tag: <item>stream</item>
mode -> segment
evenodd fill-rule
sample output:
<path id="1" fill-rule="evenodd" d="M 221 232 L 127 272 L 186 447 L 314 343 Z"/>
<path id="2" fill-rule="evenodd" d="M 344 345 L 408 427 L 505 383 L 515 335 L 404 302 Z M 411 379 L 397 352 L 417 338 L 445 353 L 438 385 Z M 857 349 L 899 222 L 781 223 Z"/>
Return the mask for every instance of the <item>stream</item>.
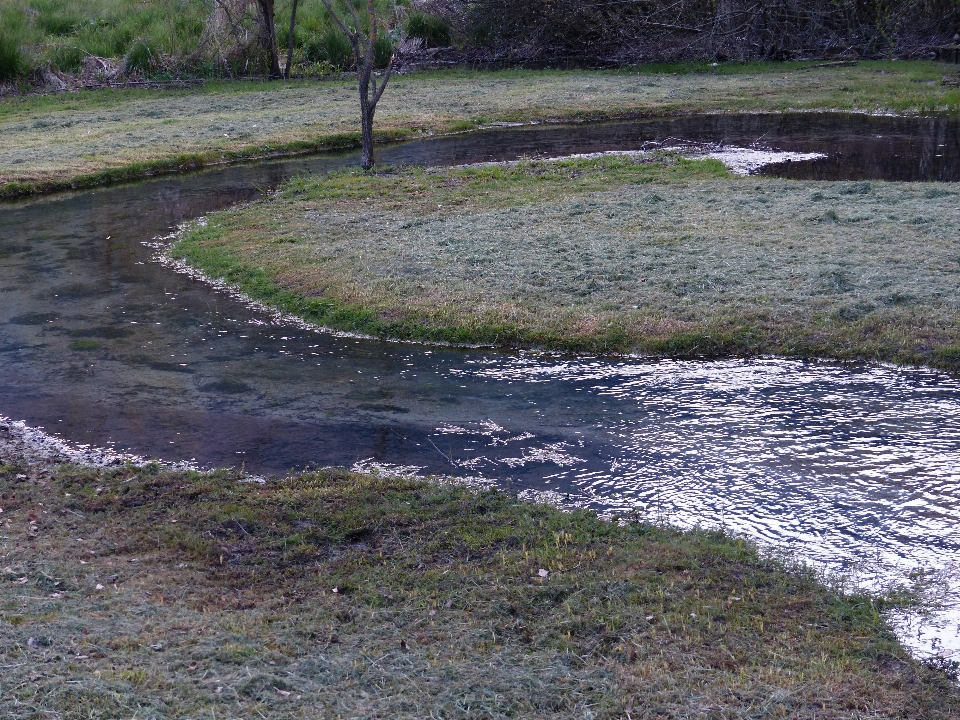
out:
<path id="1" fill-rule="evenodd" d="M 891 617 L 901 640 L 919 656 L 960 657 L 960 380 L 932 370 L 775 359 L 688 361 L 590 357 L 392 343 L 347 337 L 286 323 L 157 263 L 152 241 L 183 221 L 258 195 L 297 173 L 322 173 L 358 162 L 355 152 L 251 164 L 0 205 L 0 414 L 71 443 L 204 466 L 241 466 L 261 475 L 323 465 L 404 467 L 419 472 L 484 477 L 520 491 L 550 491 L 557 500 L 611 514 L 633 514 L 682 526 L 723 526 L 870 589 L 926 578 L 943 596 L 940 611 Z M 693 117 L 599 125 L 505 128 L 379 147 L 380 163 L 438 165 L 669 146 L 679 141 L 826 154 L 818 160 L 767 165 L 759 173 L 789 178 L 960 181 L 960 123 L 955 119 L 801 114 Z"/>

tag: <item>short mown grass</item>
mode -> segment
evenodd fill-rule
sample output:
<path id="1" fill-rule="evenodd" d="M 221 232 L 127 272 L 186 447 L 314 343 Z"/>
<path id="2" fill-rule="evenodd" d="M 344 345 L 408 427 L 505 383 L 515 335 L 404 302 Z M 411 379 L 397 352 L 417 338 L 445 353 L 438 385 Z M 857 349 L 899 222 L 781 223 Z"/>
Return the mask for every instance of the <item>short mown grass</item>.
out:
<path id="1" fill-rule="evenodd" d="M 212 214 L 204 225 L 191 228 L 171 252 L 215 277 L 224 278 L 255 298 L 324 325 L 386 337 L 557 349 L 699 357 L 770 354 L 880 360 L 957 368 L 960 339 L 960 260 L 955 245 L 960 226 L 960 195 L 951 185 L 930 183 L 811 182 L 730 177 L 718 161 L 693 161 L 669 155 L 523 162 L 514 165 L 431 170 L 401 169 L 370 175 L 348 170 L 324 178 L 295 180 L 270 197 L 238 209 Z"/>
<path id="2" fill-rule="evenodd" d="M 0 98 L 0 197 L 86 186 L 231 161 L 356 146 L 359 142 L 359 108 L 353 79 L 323 81 L 209 83 L 206 87 L 167 91 L 119 90 Z M 430 133 L 470 130 L 497 122 L 578 121 L 661 116 L 699 112 L 781 112 L 791 110 L 831 110 L 907 113 L 960 111 L 960 90 L 941 82 L 949 67 L 930 62 L 883 62 L 847 67 L 811 67 L 811 63 L 760 63 L 711 66 L 662 66 L 614 71 L 572 71 L 434 72 L 395 77 L 377 109 L 377 131 L 380 142 Z"/>
<path id="3" fill-rule="evenodd" d="M 254 484 L 230 472 L 167 472 L 156 466 L 95 469 L 64 465 L 28 465 L 11 456 L 0 468 L 2 517 L 0 591 L 0 704 L 6 717 L 463 718 L 696 718 L 957 718 L 960 694 L 947 675 L 909 659 L 880 616 L 890 599 L 839 595 L 806 571 L 761 555 L 749 544 L 720 532 L 684 531 L 630 521 L 604 522 L 587 512 L 568 513 L 519 500 L 507 492 L 325 469 Z"/>

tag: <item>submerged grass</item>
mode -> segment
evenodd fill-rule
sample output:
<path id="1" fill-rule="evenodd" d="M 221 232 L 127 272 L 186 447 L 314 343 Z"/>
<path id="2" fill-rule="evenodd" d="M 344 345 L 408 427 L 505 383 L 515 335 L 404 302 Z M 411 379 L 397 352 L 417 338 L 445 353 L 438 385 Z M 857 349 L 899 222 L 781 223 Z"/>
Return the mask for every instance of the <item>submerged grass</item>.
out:
<path id="1" fill-rule="evenodd" d="M 960 258 L 955 251 L 960 215 L 956 188 L 936 183 L 809 182 L 730 177 L 717 161 L 691 161 L 667 155 L 637 159 L 614 157 L 439 170 L 402 169 L 371 175 L 346 171 L 321 179 L 300 178 L 265 200 L 209 216 L 205 225 L 191 228 L 171 251 L 212 276 L 223 278 L 254 298 L 327 326 L 397 338 L 687 356 L 776 354 L 895 361 L 960 369 Z"/>
<path id="2" fill-rule="evenodd" d="M 0 468 L 2 515 L 0 598 L 0 701 L 5 717 L 273 717 L 776 718 L 955 718 L 960 711 L 960 694 L 945 675 L 909 659 L 882 621 L 883 599 L 838 595 L 805 571 L 762 556 L 749 544 L 718 532 L 682 532 L 650 524 L 602 522 L 588 512 L 565 513 L 497 491 L 328 470 L 259 483 L 241 482 L 229 470 L 210 473 L 167 472 L 155 466 L 94 469 L 71 466 L 29 466 L 10 456 Z"/>
<path id="3" fill-rule="evenodd" d="M 358 140 L 359 114 L 354 80 L 322 82 L 236 83 L 211 82 L 206 87 L 172 91 L 121 90 L 0 99 L 0 197 L 90 185 L 211 164 L 273 155 L 355 146 Z M 396 77 L 378 107 L 377 126 L 381 141 L 425 133 L 469 130 L 495 122 L 580 121 L 699 112 L 776 112 L 794 109 L 909 113 L 960 110 L 960 90 L 941 83 L 945 67 L 931 62 L 871 62 L 852 67 L 814 67 L 801 63 L 761 63 L 694 68 L 686 66 L 606 71 L 435 72 Z"/>

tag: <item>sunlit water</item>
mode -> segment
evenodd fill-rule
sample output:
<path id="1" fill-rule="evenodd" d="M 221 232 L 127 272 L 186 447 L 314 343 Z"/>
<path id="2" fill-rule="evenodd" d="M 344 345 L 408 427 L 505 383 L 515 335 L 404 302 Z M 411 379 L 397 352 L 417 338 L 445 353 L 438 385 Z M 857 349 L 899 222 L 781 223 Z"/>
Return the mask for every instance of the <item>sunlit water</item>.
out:
<path id="1" fill-rule="evenodd" d="M 908 573 L 925 568 L 950 581 L 959 567 L 960 382 L 932 371 L 772 360 L 685 362 L 517 355 L 349 339 L 272 322 L 270 317 L 153 262 L 151 240 L 182 220 L 248 197 L 298 172 L 321 172 L 357 161 L 347 155 L 242 167 L 0 206 L 0 414 L 39 427 L 66 440 L 203 465 L 241 465 L 257 473 L 280 473 L 292 467 L 373 462 L 416 467 L 425 472 L 489 477 L 519 489 L 550 490 L 562 500 L 614 514 L 633 513 L 682 525 L 724 526 L 873 587 L 909 582 Z M 546 127 L 422 141 L 382 150 L 382 162 L 454 163 L 637 148 L 678 139 L 744 145 L 762 138 L 772 147 L 801 152 L 860 152 L 865 162 L 849 164 L 849 177 L 886 177 L 884 167 L 910 168 L 907 179 L 957 180 L 957 121 L 879 119 L 807 118 L 808 135 L 794 136 L 799 119 L 751 116 L 575 128 Z M 949 587 L 943 613 L 897 619 L 901 636 L 920 654 L 960 655 L 960 599 Z M 838 167 L 820 161 L 785 165 L 780 174 L 831 175 Z M 918 153 L 896 164 L 905 147 Z"/>

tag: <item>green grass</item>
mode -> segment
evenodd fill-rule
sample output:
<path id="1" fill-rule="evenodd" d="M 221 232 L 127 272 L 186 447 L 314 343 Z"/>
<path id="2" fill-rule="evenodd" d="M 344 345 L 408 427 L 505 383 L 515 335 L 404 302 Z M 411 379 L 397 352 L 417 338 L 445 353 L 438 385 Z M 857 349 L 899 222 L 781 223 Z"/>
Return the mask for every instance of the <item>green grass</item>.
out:
<path id="1" fill-rule="evenodd" d="M 81 73 L 85 56 L 107 57 L 144 76 L 162 79 L 181 75 L 215 77 L 257 74 L 262 68 L 249 62 L 256 58 L 223 32 L 222 22 L 212 21 L 211 4 L 202 0 L 0 0 L 0 81 L 16 79 L 37 68 L 46 68 L 67 73 Z M 298 22 L 294 36 L 295 59 L 301 71 L 312 69 L 303 61 L 306 51 L 331 29 L 333 24 L 320 0 L 302 0 L 298 7 Z M 276 4 L 277 39 L 281 50 L 286 49 L 291 2 L 282 0 Z M 254 29 L 253 14 L 248 10 L 245 14 L 235 3 L 230 17 L 241 22 L 248 33 Z M 376 0 L 381 17 L 389 17 L 394 6 L 382 0 Z"/>
<path id="2" fill-rule="evenodd" d="M 257 83 L 213 82 L 204 87 L 173 91 L 110 91 L 0 99 L 0 131 L 6 141 L 0 149 L 0 197 L 90 185 L 203 165 L 342 146 L 340 140 L 358 134 L 359 114 L 354 81 Z M 433 72 L 395 78 L 377 110 L 378 141 L 473 129 L 494 122 L 578 121 L 663 116 L 699 112 L 778 112 L 790 110 L 841 110 L 908 113 L 960 111 L 960 90 L 940 84 L 945 66 L 927 62 L 871 62 L 852 67 L 811 68 L 799 63 L 764 63 L 706 68 L 672 66 L 658 70 L 576 71 Z"/>
<path id="3" fill-rule="evenodd" d="M 72 466 L 26 465 L 11 456 L 0 468 L 0 502 L 4 508 L 0 576 L 0 702 L 9 717 L 164 717 L 617 718 L 635 717 L 952 718 L 960 711 L 960 695 L 945 675 L 911 660 L 888 631 L 881 613 L 894 599 L 839 595 L 809 572 L 758 553 L 750 544 L 719 532 L 683 531 L 631 521 L 602 522 L 588 512 L 569 513 L 520 501 L 510 493 L 328 470 L 257 483 L 240 482 L 232 472 L 170 473 L 153 466 L 98 470 Z"/>
<path id="4" fill-rule="evenodd" d="M 946 184 L 810 182 L 730 177 L 718 162 L 664 157 L 636 159 L 621 157 L 440 170 L 399 170 L 370 175 L 349 171 L 319 179 L 299 178 L 265 200 L 209 216 L 205 225 L 192 228 L 170 252 L 259 300 L 322 325 L 385 337 L 599 352 L 624 352 L 693 357 L 769 354 L 920 363 L 957 370 L 960 344 L 960 270 L 954 245 L 960 222 L 956 189 Z"/>

